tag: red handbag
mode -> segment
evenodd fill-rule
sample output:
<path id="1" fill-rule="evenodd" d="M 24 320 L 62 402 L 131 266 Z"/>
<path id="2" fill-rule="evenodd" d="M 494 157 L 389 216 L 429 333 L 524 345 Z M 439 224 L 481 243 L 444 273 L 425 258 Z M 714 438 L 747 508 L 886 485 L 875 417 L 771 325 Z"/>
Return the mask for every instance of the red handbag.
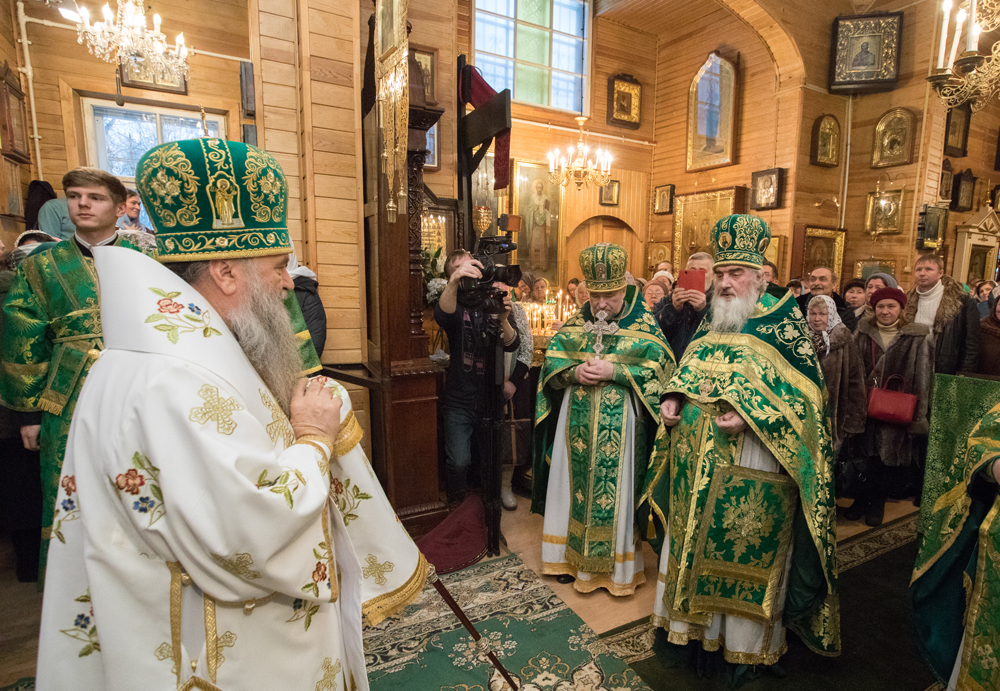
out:
<path id="1" fill-rule="evenodd" d="M 899 379 L 902 383 L 902 376 L 897 374 L 890 377 L 885 383 L 885 388 L 877 387 L 870 389 L 868 403 L 868 417 L 879 421 L 897 425 L 908 425 L 912 423 L 917 401 L 917 396 L 899 391 L 892 390 L 887 387 L 893 379 Z"/>
<path id="2" fill-rule="evenodd" d="M 897 374 L 889 377 L 885 384 L 885 388 L 879 388 L 876 381 L 876 386 L 869 390 L 868 401 L 868 417 L 879 421 L 897 425 L 908 425 L 912 423 L 918 396 L 887 388 L 893 379 L 899 379 L 902 385 L 903 377 Z M 874 371 L 877 364 L 875 356 L 875 345 L 873 340 L 871 344 L 872 370 Z"/>

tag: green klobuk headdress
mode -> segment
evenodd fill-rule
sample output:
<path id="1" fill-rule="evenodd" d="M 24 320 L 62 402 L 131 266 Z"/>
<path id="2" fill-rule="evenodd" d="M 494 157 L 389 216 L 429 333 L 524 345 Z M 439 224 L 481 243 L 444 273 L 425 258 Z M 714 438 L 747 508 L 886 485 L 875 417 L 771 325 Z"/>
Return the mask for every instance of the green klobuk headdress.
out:
<path id="1" fill-rule="evenodd" d="M 715 266 L 732 265 L 740 265 L 760 269 L 765 261 L 764 253 L 770 243 L 771 237 L 770 229 L 764 221 L 756 216 L 740 214 L 727 216 L 716 223 L 713 230 L 713 242 L 715 246 Z"/>
<path id="2" fill-rule="evenodd" d="M 591 292 L 611 292 L 619 290 L 626 286 L 626 272 L 628 257 L 627 252 L 620 246 L 607 243 L 599 243 L 583 250 L 580 255 L 579 260 L 587 289 Z"/>
<path id="3" fill-rule="evenodd" d="M 161 262 L 181 262 L 228 258 L 243 258 L 290 253 L 292 249 L 286 222 L 287 206 L 287 183 L 280 166 L 267 152 L 243 143 L 207 137 L 161 144 L 147 151 L 137 164 L 136 180 L 138 191 L 156 231 L 156 258 Z"/>

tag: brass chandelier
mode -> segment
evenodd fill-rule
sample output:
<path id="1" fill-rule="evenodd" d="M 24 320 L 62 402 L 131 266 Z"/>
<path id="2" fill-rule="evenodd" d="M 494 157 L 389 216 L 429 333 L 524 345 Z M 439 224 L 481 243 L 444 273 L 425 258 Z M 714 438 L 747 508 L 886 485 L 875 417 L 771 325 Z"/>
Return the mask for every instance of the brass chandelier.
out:
<path id="1" fill-rule="evenodd" d="M 939 40 L 936 66 L 928 79 L 944 104 L 950 109 L 969 102 L 973 112 L 977 112 L 986 106 L 1000 89 L 1000 43 L 993 44 L 988 54 L 978 52 L 981 33 L 992 31 L 1000 27 L 1000 0 L 968 0 L 959 6 L 953 23 L 951 19 L 952 0 L 943 0 L 941 34 Z M 952 25 L 949 50 L 945 51 L 949 43 L 949 29 Z M 959 55 L 958 50 L 963 43 L 964 51 Z"/>
<path id="2" fill-rule="evenodd" d="M 583 127 L 584 123 L 588 118 L 584 116 L 577 116 L 580 137 L 575 147 L 570 147 L 564 157 L 558 148 L 548 153 L 549 167 L 549 179 L 551 183 L 567 186 L 572 180 L 579 191 L 585 184 L 588 188 L 593 184 L 602 187 L 610 181 L 610 169 L 612 158 L 609 150 L 596 149 L 594 160 L 588 157 L 589 149 L 585 142 Z M 567 156 L 572 157 L 569 161 Z"/>

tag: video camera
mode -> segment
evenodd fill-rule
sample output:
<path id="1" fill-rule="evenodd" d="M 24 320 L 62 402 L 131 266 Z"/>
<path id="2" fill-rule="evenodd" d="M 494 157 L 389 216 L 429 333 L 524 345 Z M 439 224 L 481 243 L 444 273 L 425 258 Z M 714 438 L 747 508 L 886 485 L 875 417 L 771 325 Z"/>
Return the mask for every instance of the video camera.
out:
<path id="1" fill-rule="evenodd" d="M 464 306 L 481 309 L 488 314 L 502 314 L 504 310 L 503 299 L 508 293 L 493 286 L 494 281 L 513 287 L 519 284 L 522 274 L 518 265 L 509 265 L 499 264 L 494 261 L 493 256 L 506 255 L 518 248 L 513 239 L 513 234 L 520 231 L 522 218 L 502 213 L 498 222 L 499 229 L 505 235 L 484 236 L 479 238 L 474 258 L 482 264 L 482 277 L 478 279 L 467 277 L 461 279 L 459 283 L 458 299 Z"/>

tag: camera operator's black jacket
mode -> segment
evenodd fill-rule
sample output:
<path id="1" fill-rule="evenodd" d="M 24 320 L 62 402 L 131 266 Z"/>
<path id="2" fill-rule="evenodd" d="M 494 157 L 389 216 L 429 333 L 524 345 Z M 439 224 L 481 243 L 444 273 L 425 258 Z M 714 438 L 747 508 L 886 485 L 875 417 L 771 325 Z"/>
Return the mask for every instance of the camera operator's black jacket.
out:
<path id="1" fill-rule="evenodd" d="M 458 304 L 454 313 L 446 313 L 437 304 L 434 311 L 435 321 L 445 332 L 448 339 L 450 358 L 444 395 L 444 402 L 446 406 L 479 408 L 483 403 L 483 395 L 485 388 L 485 355 L 486 339 L 485 330 L 487 315 L 480 310 Z M 520 336 L 512 314 L 508 318 L 508 322 L 517 335 L 511 343 L 502 345 L 505 352 L 514 352 L 520 347 Z"/>

